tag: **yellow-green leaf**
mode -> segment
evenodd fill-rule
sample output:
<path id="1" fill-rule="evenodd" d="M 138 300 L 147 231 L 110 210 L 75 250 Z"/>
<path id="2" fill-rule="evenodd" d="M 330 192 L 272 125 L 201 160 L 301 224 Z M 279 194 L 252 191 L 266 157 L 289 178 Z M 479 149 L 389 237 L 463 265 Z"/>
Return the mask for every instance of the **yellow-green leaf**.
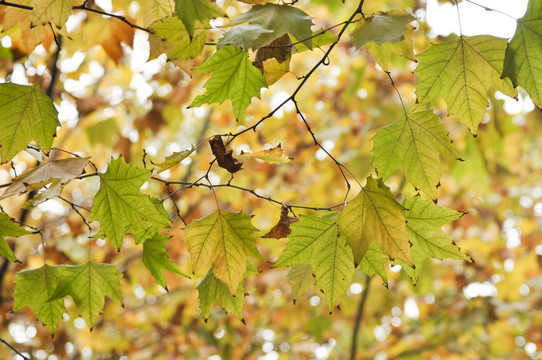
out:
<path id="1" fill-rule="evenodd" d="M 10 248 L 5 239 L 6 236 L 16 237 L 29 234 L 31 233 L 29 232 L 13 221 L 9 216 L 2 212 L 0 212 L 0 254 L 6 257 L 10 261 L 17 261 L 17 259 Z"/>
<path id="2" fill-rule="evenodd" d="M 149 238 L 144 242 L 142 260 L 145 266 L 156 280 L 159 285 L 166 289 L 168 289 L 163 271 L 166 270 L 184 276 L 188 276 L 176 267 L 168 256 L 166 251 L 166 247 L 171 237 L 156 233 L 153 237 Z"/>
<path id="3" fill-rule="evenodd" d="M 383 281 L 385 286 L 387 286 L 387 281 L 386 266 L 389 262 L 389 256 L 382 252 L 380 248 L 376 242 L 372 242 L 368 248 L 366 252 L 359 265 L 360 270 L 362 271 L 370 277 L 373 277 L 376 273 L 381 277 Z"/>
<path id="4" fill-rule="evenodd" d="M 174 166 L 179 163 L 186 158 L 191 154 L 192 154 L 196 147 L 192 146 L 191 149 L 184 150 L 179 152 L 175 152 L 171 155 L 166 157 L 164 162 L 155 163 L 151 161 L 152 164 L 159 167 L 158 169 L 158 173 L 162 172 Z"/>
<path id="5" fill-rule="evenodd" d="M 388 12 L 382 12 L 360 20 L 351 34 L 353 41 L 357 48 L 360 48 L 369 42 L 374 42 L 378 44 L 389 43 L 396 43 L 402 41 L 404 38 L 405 26 L 409 23 L 415 20 L 415 17 L 403 10 L 392 10 Z"/>
<path id="6" fill-rule="evenodd" d="M 209 20 L 215 17 L 223 15 L 223 11 L 218 7 L 214 1 L 208 0 L 175 0 L 175 8 L 178 16 L 184 25 L 190 37 L 194 36 L 197 22 L 201 23 L 207 27 Z"/>
<path id="7" fill-rule="evenodd" d="M 71 13 L 72 7 L 70 0 L 37 0 L 32 11 L 32 26 L 43 25 L 51 23 L 59 29 L 63 27 Z"/>
<path id="8" fill-rule="evenodd" d="M 294 157 L 286 156 L 280 144 L 275 147 L 267 150 L 262 150 L 252 153 L 241 152 L 241 154 L 237 156 L 238 159 L 253 158 L 259 159 L 269 163 L 287 163 L 292 161 Z"/>
<path id="9" fill-rule="evenodd" d="M 315 284 L 315 278 L 314 278 L 311 265 L 307 264 L 302 264 L 298 265 L 295 265 L 290 268 L 287 276 L 292 288 L 292 295 L 294 302 L 302 296 L 309 288 Z"/>
<path id="10" fill-rule="evenodd" d="M 175 17 L 168 17 L 158 21 L 151 25 L 150 30 L 157 36 L 171 44 L 172 48 L 168 52 L 168 60 L 185 60 L 193 58 L 201 54 L 203 49 L 208 32 L 210 26 L 205 26 L 198 22 L 195 24 L 191 37 L 189 34 L 182 21 Z M 153 46 L 154 42 L 150 44 Z"/>

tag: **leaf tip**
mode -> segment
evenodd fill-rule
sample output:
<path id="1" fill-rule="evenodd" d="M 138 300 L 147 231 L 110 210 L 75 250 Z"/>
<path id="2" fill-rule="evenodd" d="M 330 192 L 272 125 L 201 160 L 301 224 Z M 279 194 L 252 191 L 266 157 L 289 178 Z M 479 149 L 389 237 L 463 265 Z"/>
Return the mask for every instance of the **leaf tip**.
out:
<path id="1" fill-rule="evenodd" d="M 247 325 L 245 319 L 243 318 L 239 320 L 246 326 Z"/>

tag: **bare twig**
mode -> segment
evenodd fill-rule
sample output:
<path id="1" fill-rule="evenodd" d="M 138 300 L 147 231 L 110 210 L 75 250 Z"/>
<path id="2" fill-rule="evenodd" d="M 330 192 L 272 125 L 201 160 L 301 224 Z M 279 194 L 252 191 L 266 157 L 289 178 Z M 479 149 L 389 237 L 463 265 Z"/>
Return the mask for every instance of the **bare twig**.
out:
<path id="1" fill-rule="evenodd" d="M 352 341 L 351 354 L 350 359 L 355 360 L 355 357 L 357 349 L 357 341 L 361 324 L 363 319 L 363 314 L 369 292 L 371 278 L 367 277 L 363 291 L 362 297 L 359 304 L 355 320 L 354 325 L 352 336 Z"/>
<path id="2" fill-rule="evenodd" d="M 3 343 L 18 355 L 22 357 L 25 360 L 30 360 L 30 358 L 24 355 L 16 349 L 10 344 L 5 340 L 2 338 L 0 338 L 0 342 L 2 342 Z"/>

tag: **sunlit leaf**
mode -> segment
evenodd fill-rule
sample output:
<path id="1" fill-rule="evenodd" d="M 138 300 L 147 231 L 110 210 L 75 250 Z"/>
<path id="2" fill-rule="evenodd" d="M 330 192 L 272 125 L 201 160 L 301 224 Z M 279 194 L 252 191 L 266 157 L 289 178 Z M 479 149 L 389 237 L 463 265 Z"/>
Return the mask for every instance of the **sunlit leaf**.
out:
<path id="1" fill-rule="evenodd" d="M 284 154 L 284 150 L 282 148 L 280 144 L 275 147 L 270 149 L 257 151 L 253 153 L 243 152 L 236 157 L 240 159 L 255 158 L 270 163 L 286 163 L 290 162 L 294 159 Z"/>
<path id="2" fill-rule="evenodd" d="M 360 48 L 369 42 L 374 42 L 378 44 L 389 43 L 396 43 L 402 41 L 404 38 L 405 26 L 415 20 L 414 16 L 403 10 L 390 10 L 392 11 L 379 13 L 366 18 L 361 19 L 356 26 L 351 35 L 353 41 L 357 48 Z"/>
<path id="3" fill-rule="evenodd" d="M 70 0 L 41 0 L 35 2 L 35 5 L 32 11 L 32 25 L 42 25 L 51 23 L 59 29 L 63 27 L 71 13 L 72 7 Z"/>
<path id="4" fill-rule="evenodd" d="M 382 252 L 380 248 L 376 242 L 372 242 L 368 248 L 366 252 L 359 265 L 360 270 L 362 271 L 370 277 L 371 277 L 377 274 L 381 277 L 383 281 L 385 286 L 387 286 L 387 282 L 386 265 L 389 264 L 389 256 Z"/>
<path id="5" fill-rule="evenodd" d="M 311 265 L 307 264 L 302 264 L 298 265 L 295 265 L 290 268 L 288 272 L 288 279 L 291 285 L 292 289 L 292 295 L 294 302 L 302 296 L 309 288 L 315 284 L 315 278 L 314 278 Z"/>
<path id="6" fill-rule="evenodd" d="M 0 254 L 6 257 L 10 261 L 17 261 L 17 259 L 10 248 L 5 239 L 6 236 L 16 237 L 29 234 L 31 233 L 29 232 L 13 221 L 9 216 L 2 212 L 0 212 Z"/>
<path id="7" fill-rule="evenodd" d="M 172 45 L 171 49 L 168 52 L 168 59 L 173 60 L 185 60 L 193 58 L 201 54 L 203 49 L 209 28 L 208 26 L 204 26 L 199 22 L 194 25 L 192 36 L 191 37 L 183 24 L 183 22 L 176 17 L 166 17 L 152 24 L 150 28 L 156 36 L 158 36 Z"/>
<path id="8" fill-rule="evenodd" d="M 156 280 L 158 284 L 164 288 L 167 288 L 165 277 L 163 271 L 166 270 L 184 276 L 188 276 L 178 269 L 167 255 L 166 247 L 170 239 L 170 237 L 159 234 L 155 234 L 153 237 L 149 238 L 144 242 L 142 260 L 147 269 L 148 269 Z"/>
<path id="9" fill-rule="evenodd" d="M 179 152 L 175 152 L 171 155 L 166 157 L 165 161 L 157 163 L 152 162 L 152 164 L 159 167 L 158 169 L 158 173 L 162 172 L 176 165 L 186 158 L 191 154 L 192 154 L 195 149 L 192 145 L 191 149 L 184 150 Z"/>
<path id="10" fill-rule="evenodd" d="M 208 0 L 175 0 L 175 8 L 178 16 L 184 25 L 190 37 L 194 36 L 197 21 L 207 26 L 210 19 L 218 16 L 222 16 L 223 14 L 222 10 L 218 7 L 214 1 Z"/>

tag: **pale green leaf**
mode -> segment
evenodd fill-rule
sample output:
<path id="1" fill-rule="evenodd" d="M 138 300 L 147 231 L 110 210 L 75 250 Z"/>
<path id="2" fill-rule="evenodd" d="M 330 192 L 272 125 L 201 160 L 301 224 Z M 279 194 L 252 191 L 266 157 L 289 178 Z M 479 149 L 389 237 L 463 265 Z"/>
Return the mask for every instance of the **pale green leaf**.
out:
<path id="1" fill-rule="evenodd" d="M 323 46 L 328 45 L 336 41 L 337 41 L 337 36 L 330 31 L 326 30 L 321 30 L 313 32 L 312 36 L 312 47 L 310 48 L 306 46 L 303 42 L 298 43 L 299 40 L 292 35 L 290 36 L 292 39 L 292 43 L 295 43 L 295 48 L 294 52 L 299 53 L 310 50 L 313 48 L 318 48 Z"/>
<path id="2" fill-rule="evenodd" d="M 402 56 L 412 61 L 417 62 L 417 58 L 413 51 L 411 39 L 406 38 L 399 42 L 393 44 L 389 43 L 378 44 L 374 42 L 370 42 L 365 44 L 367 49 L 374 57 L 376 62 L 381 66 L 383 70 L 388 72 L 391 71 L 391 65 L 392 55 L 394 54 Z"/>
<path id="3" fill-rule="evenodd" d="M 385 180 L 398 168 L 403 170 L 408 181 L 412 183 L 416 188 L 422 190 L 433 199 L 437 199 L 437 188 L 439 184 L 441 175 L 440 168 L 439 154 L 457 158 L 459 155 L 448 137 L 446 130 L 439 117 L 430 111 L 410 113 L 401 120 L 379 130 L 372 140 L 375 144 L 372 151 L 375 155 L 374 163 L 380 177 Z"/>
<path id="4" fill-rule="evenodd" d="M 232 295 L 227 285 L 214 277 L 213 269 L 212 267 L 197 288 L 200 302 L 200 308 L 205 319 L 207 319 L 214 304 L 218 303 L 226 312 L 231 313 L 238 317 L 239 319 L 243 319 L 243 309 L 244 305 L 245 289 L 242 282 L 238 285 L 236 295 Z"/>
<path id="5" fill-rule="evenodd" d="M 409 238 L 412 244 L 412 254 L 415 266 L 413 273 L 416 280 L 425 258 L 430 257 L 438 259 L 451 259 L 473 261 L 470 257 L 461 251 L 453 242 L 449 235 L 442 231 L 441 227 L 461 217 L 462 213 L 456 211 L 451 209 L 440 207 L 428 200 L 424 200 L 419 197 L 405 199 L 403 203 L 404 209 L 403 214 L 408 222 L 406 224 Z"/>
<path id="6" fill-rule="evenodd" d="M 32 12 L 32 26 L 47 25 L 45 24 L 51 23 L 59 29 L 63 27 L 71 13 L 72 7 L 70 0 L 39 0 L 35 2 Z"/>
<path id="7" fill-rule="evenodd" d="M 155 22 L 162 19 L 173 15 L 175 4 L 173 0 L 154 0 L 153 5 L 149 8 L 145 14 L 144 18 L 144 22 L 145 26 L 149 26 Z"/>
<path id="8" fill-rule="evenodd" d="M 265 75 L 257 68 L 256 68 L 248 58 L 248 53 L 240 49 L 230 46 L 224 46 L 196 70 L 206 73 L 213 73 L 212 77 L 205 83 L 206 93 L 195 98 L 190 107 L 200 106 L 206 103 L 222 103 L 229 98 L 232 102 L 235 116 L 238 120 L 243 115 L 250 102 L 253 97 L 260 98 L 260 89 L 267 86 Z"/>
<path id="9" fill-rule="evenodd" d="M 242 48 L 247 50 L 251 48 L 255 50 L 261 47 L 261 37 L 271 36 L 275 34 L 274 30 L 267 29 L 257 24 L 245 24 L 236 26 L 227 32 L 224 36 L 219 39 L 217 47 L 220 49 L 223 46 L 229 45 Z"/>
<path id="10" fill-rule="evenodd" d="M 529 94 L 534 103 L 539 107 L 542 107 L 542 65 L 540 61 L 540 57 L 542 53 L 542 2 L 535 0 L 530 0 L 525 15 L 521 18 L 517 20 L 516 32 L 506 48 L 502 77 L 509 77 L 514 85 L 523 87 Z"/>
<path id="11" fill-rule="evenodd" d="M 196 147 L 192 146 L 191 149 L 184 150 L 179 152 L 175 152 L 171 155 L 166 157 L 164 162 L 155 163 L 151 161 L 152 164 L 159 167 L 158 169 L 158 173 L 162 172 L 174 166 L 179 163 L 186 158 L 191 154 L 192 154 Z"/>
<path id="12" fill-rule="evenodd" d="M 120 279 L 122 275 L 119 271 L 117 265 L 105 264 L 101 264 L 89 261 L 83 265 L 74 266 L 70 265 L 55 266 L 55 273 L 59 281 L 54 293 L 50 296 L 49 301 L 53 301 L 68 296 L 72 298 L 81 316 L 86 322 L 91 329 L 103 308 L 105 303 L 105 295 L 122 305 L 121 288 Z"/>
<path id="13" fill-rule="evenodd" d="M 51 99 L 41 90 L 37 84 L 31 86 L 8 83 L 0 84 L 0 151 L 1 163 L 4 163 L 12 159 L 19 151 L 24 150 L 29 143 L 33 140 L 44 152 L 48 152 L 52 144 L 56 131 L 56 127 L 60 125 L 57 116 L 57 111 Z"/>
<path id="14" fill-rule="evenodd" d="M 57 268 L 46 264 L 39 268 L 30 270 L 24 270 L 17 273 L 15 280 L 14 300 L 13 311 L 18 311 L 27 306 L 31 308 L 38 320 L 45 324 L 53 335 L 65 311 L 64 300 L 60 299 L 49 301 L 49 299 L 53 294 L 59 282 L 55 273 Z"/>
<path id="15" fill-rule="evenodd" d="M 188 276 L 177 268 L 168 256 L 166 251 L 166 247 L 171 237 L 162 235 L 157 233 L 153 237 L 149 238 L 144 242 L 142 260 L 146 267 L 156 280 L 158 284 L 164 288 L 167 288 L 165 277 L 163 271 L 166 270 L 184 276 Z"/>
<path id="16" fill-rule="evenodd" d="M 387 286 L 387 281 L 386 266 L 389 262 L 389 258 L 386 254 L 382 252 L 380 248 L 376 242 L 372 242 L 368 248 L 366 252 L 359 265 L 360 270 L 362 271 L 370 277 L 373 277 L 376 273 L 381 277 L 383 281 L 385 286 Z"/>
<path id="17" fill-rule="evenodd" d="M 194 25 L 192 36 L 191 37 L 183 24 L 183 22 L 176 17 L 168 17 L 158 21 L 151 25 L 150 30 L 157 36 L 171 44 L 172 48 L 168 52 L 168 60 L 185 60 L 193 58 L 201 54 L 204 47 L 205 41 L 208 33 L 209 27 L 205 26 L 198 22 Z"/>
<path id="18" fill-rule="evenodd" d="M 167 228 L 170 223 L 168 216 L 159 210 L 158 206 L 145 194 L 140 191 L 141 187 L 150 176 L 150 171 L 126 164 L 122 157 L 111 160 L 106 172 L 100 175 L 100 188 L 94 199 L 90 215 L 90 221 L 99 221 L 101 229 L 97 237 L 104 236 L 108 238 L 117 251 L 121 248 L 125 233 L 133 233 L 136 243 L 143 243 L 148 237 L 153 236 L 156 231 Z"/>
<path id="19" fill-rule="evenodd" d="M 400 259 L 413 266 L 409 239 L 406 231 L 405 220 L 401 212 L 404 208 L 395 199 L 389 188 L 385 186 L 382 180 L 368 177 L 366 185 L 356 197 L 345 206 L 339 217 L 340 234 L 346 236 L 347 243 L 353 250 L 356 265 L 360 263 L 371 243 L 376 242 L 384 253 L 392 259 Z"/>
<path id="20" fill-rule="evenodd" d="M 196 25 L 196 21 L 206 26 L 208 25 L 210 19 L 215 17 L 224 15 L 223 11 L 218 7 L 214 1 L 208 0 L 175 0 L 175 8 L 178 16 L 184 25 L 190 37 L 194 36 Z"/>
<path id="21" fill-rule="evenodd" d="M 290 268 L 287 276 L 292 288 L 292 295 L 294 302 L 302 296 L 309 288 L 315 284 L 315 279 L 313 274 L 311 265 L 307 264 L 302 264 L 298 265 L 295 265 Z"/>
<path id="22" fill-rule="evenodd" d="M 489 36 L 477 36 L 473 37 L 461 36 L 454 40 L 443 44 L 432 44 L 429 49 L 418 55 L 419 63 L 415 71 L 418 78 L 416 89 L 417 98 L 420 103 L 428 103 L 439 97 L 443 97 L 448 106 L 448 112 L 456 115 L 461 123 L 465 124 L 473 134 L 477 133 L 478 125 L 482 121 L 485 110 L 488 104 L 487 89 L 489 85 L 510 96 L 515 96 L 516 92 L 509 79 L 505 80 L 500 79 L 507 40 Z"/>
<path id="23" fill-rule="evenodd" d="M 0 212 L 0 254 L 6 257 L 10 261 L 17 261 L 17 259 L 10 248 L 5 239 L 6 236 L 16 237 L 29 234 L 31 233 L 29 232 L 13 221 L 9 216 L 2 212 Z"/>
<path id="24" fill-rule="evenodd" d="M 382 12 L 360 20 L 351 34 L 353 41 L 357 48 L 360 48 L 369 42 L 374 42 L 378 44 L 389 43 L 396 43 L 402 41 L 404 38 L 405 26 L 416 19 L 415 17 L 403 10 L 392 10 L 388 12 Z"/>
<path id="25" fill-rule="evenodd" d="M 312 49 L 312 41 L 311 37 L 313 34 L 311 30 L 312 22 L 312 18 L 307 14 L 295 6 L 267 3 L 263 5 L 255 5 L 247 12 L 239 15 L 230 21 L 229 25 L 233 25 L 245 23 L 252 25 L 258 25 L 265 30 L 271 30 L 271 32 L 258 30 L 258 35 L 255 39 L 251 39 L 250 47 L 254 49 L 268 45 L 274 40 L 281 37 L 286 33 L 293 35 L 297 39 L 303 42 L 308 48 Z"/>
<path id="26" fill-rule="evenodd" d="M 247 257 L 261 257 L 256 247 L 255 232 L 259 231 L 251 224 L 251 217 L 241 212 L 228 212 L 217 210 L 212 214 L 201 219 L 192 221 L 186 228 L 184 241 L 188 243 L 193 265 L 194 271 L 200 270 L 211 260 L 214 265 L 214 276 L 227 285 L 232 295 L 236 294 L 239 284 L 242 280 L 246 271 Z"/>

